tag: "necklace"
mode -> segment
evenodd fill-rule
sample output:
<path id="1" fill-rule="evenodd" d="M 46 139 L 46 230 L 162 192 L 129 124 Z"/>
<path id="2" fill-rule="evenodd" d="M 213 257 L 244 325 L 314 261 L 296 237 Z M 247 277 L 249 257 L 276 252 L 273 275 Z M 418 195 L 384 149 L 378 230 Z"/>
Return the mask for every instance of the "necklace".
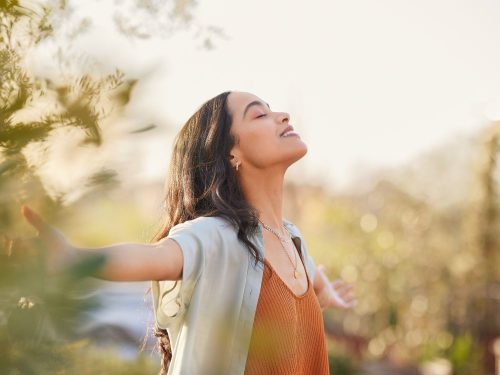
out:
<path id="1" fill-rule="evenodd" d="M 266 229 L 278 237 L 282 246 L 284 251 L 292 264 L 294 268 L 294 274 L 293 272 L 294 278 L 296 278 L 297 279 L 299 275 L 299 271 L 297 269 L 297 254 L 295 250 L 294 252 L 294 256 L 295 262 L 293 261 L 288 252 L 286 249 L 285 244 L 289 244 L 292 243 L 291 236 L 284 226 L 282 226 L 288 234 L 288 238 L 277 232 L 277 231 L 270 227 L 265 224 L 259 219 L 259 221 L 263 226 Z"/>

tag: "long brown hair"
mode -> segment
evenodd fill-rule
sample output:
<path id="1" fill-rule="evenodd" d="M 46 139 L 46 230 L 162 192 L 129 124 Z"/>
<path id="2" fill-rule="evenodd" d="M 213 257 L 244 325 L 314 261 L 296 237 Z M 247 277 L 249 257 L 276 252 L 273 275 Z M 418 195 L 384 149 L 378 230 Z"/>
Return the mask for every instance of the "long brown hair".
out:
<path id="1" fill-rule="evenodd" d="M 237 140 L 230 132 L 232 119 L 227 106 L 227 99 L 230 92 L 223 92 L 204 103 L 189 119 L 176 136 L 165 187 L 165 204 L 166 216 L 161 229 L 153 240 L 157 241 L 167 236 L 171 228 L 180 223 L 202 216 L 220 216 L 233 223 L 238 230 L 237 236 L 248 248 L 256 263 L 263 261 L 257 249 L 248 238 L 255 233 L 258 226 L 258 214 L 245 200 L 237 178 L 237 174 L 230 162 L 230 151 Z M 162 357 L 160 374 L 166 374 L 172 357 L 172 351 L 167 331 L 155 326 L 155 332 Z"/>

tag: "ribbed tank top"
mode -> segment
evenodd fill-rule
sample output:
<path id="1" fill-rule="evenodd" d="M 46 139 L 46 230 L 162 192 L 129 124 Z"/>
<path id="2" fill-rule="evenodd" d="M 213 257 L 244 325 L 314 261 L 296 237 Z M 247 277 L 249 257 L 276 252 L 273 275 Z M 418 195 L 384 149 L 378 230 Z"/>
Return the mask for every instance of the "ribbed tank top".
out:
<path id="1" fill-rule="evenodd" d="M 323 319 L 320 306 L 308 275 L 307 276 L 308 284 L 307 291 L 298 297 L 280 277 L 268 261 L 264 258 L 264 271 L 261 289 L 257 306 L 250 345 L 246 364 L 245 375 L 329 375 L 329 367 Z"/>

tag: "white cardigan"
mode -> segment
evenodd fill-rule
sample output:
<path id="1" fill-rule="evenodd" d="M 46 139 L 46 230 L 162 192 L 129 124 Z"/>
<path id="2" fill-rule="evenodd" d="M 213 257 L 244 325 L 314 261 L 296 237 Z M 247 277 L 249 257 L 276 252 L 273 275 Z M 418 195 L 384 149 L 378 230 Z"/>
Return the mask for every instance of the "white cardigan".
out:
<path id="1" fill-rule="evenodd" d="M 174 226 L 170 231 L 167 237 L 175 240 L 180 246 L 184 256 L 182 280 L 176 281 L 152 281 L 152 293 L 156 324 L 161 328 L 167 329 L 172 344 L 172 359 L 167 375 L 243 375 L 244 373 L 263 272 L 262 264 L 255 265 L 247 247 L 238 239 L 235 227 L 222 217 L 199 217 Z M 297 227 L 285 218 L 283 223 L 290 233 L 296 245 L 301 251 L 310 281 L 314 280 L 314 263 L 308 252 L 301 234 Z M 257 247 L 264 258 L 262 228 L 260 222 L 256 235 L 250 239 Z"/>

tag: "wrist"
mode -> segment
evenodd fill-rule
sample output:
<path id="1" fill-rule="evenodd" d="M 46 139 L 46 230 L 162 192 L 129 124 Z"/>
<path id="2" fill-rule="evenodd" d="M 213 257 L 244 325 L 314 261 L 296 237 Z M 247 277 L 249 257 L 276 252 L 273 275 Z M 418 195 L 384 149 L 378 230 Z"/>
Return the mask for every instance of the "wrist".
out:
<path id="1" fill-rule="evenodd" d="M 330 298 L 330 294 L 328 288 L 328 287 L 325 283 L 317 295 L 318 300 L 321 307 L 322 308 L 324 308 L 328 306 Z"/>

